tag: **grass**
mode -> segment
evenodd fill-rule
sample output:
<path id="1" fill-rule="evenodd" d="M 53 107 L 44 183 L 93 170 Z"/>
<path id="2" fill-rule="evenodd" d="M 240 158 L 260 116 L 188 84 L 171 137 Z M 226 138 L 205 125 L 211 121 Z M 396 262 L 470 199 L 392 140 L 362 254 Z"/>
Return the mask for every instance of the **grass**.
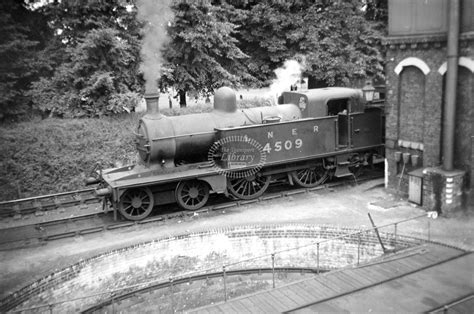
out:
<path id="1" fill-rule="evenodd" d="M 143 114 L 133 113 L 98 119 L 64 119 L 50 118 L 42 120 L 36 119 L 8 125 L 0 125 L 0 186 L 0 201 L 75 190 L 85 188 L 83 181 L 97 164 L 104 168 L 116 167 L 137 162 L 137 155 L 134 145 L 134 137 L 133 133 L 138 125 L 138 121 Z M 185 108 L 177 108 L 161 110 L 164 115 L 179 115 L 212 111 L 212 104 L 197 103 Z M 266 105 L 264 101 L 257 98 L 250 100 L 242 101 L 238 106 L 246 108 Z"/>
<path id="2" fill-rule="evenodd" d="M 135 151 L 133 145 L 133 130 L 140 116 L 134 114 L 112 118 L 98 119 L 52 119 L 24 122 L 0 128 L 0 144 L 3 149 L 0 153 L 0 161 L 2 165 L 0 172 L 0 196 L 1 200 L 27 197 L 44 194 L 56 193 L 84 188 L 83 181 L 97 163 L 106 168 L 134 162 L 135 158 Z"/>

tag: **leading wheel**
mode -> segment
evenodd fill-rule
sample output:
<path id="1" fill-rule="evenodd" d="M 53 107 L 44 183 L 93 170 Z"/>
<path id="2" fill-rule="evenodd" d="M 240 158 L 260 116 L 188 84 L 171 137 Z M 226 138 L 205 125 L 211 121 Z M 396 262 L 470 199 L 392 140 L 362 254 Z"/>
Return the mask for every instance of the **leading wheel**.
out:
<path id="1" fill-rule="evenodd" d="M 315 187 L 323 183 L 327 180 L 328 176 L 328 170 L 324 168 L 322 164 L 319 164 L 312 167 L 307 168 L 294 171 L 291 174 L 293 180 L 298 186 L 308 188 Z"/>
<path id="2" fill-rule="evenodd" d="M 118 209 L 121 214 L 128 220 L 141 220 L 147 217 L 151 212 L 153 208 L 154 204 L 154 200 L 153 195 L 149 188 L 144 187 L 142 188 L 135 188 L 126 190 L 122 196 L 120 200 Z"/>
<path id="3" fill-rule="evenodd" d="M 269 176 L 263 176 L 258 174 L 254 174 L 247 177 L 241 178 L 233 178 L 227 177 L 227 183 L 228 189 L 231 194 L 237 198 L 247 200 L 257 198 L 265 192 L 269 185 L 271 177 Z"/>
<path id="4" fill-rule="evenodd" d="M 195 210 L 199 209 L 205 205 L 209 197 L 209 187 L 207 183 L 203 181 L 199 180 L 191 180 L 189 181 L 181 181 L 178 185 L 175 192 L 176 201 L 181 208 L 188 210 Z"/>

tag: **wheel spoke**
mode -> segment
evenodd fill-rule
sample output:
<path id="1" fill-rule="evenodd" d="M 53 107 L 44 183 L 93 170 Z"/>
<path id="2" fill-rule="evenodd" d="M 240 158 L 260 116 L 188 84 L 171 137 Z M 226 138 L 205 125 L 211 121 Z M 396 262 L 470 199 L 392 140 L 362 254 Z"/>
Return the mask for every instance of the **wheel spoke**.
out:
<path id="1" fill-rule="evenodd" d="M 257 185 L 255 181 L 255 184 L 250 184 L 251 188 L 252 191 L 251 192 L 250 190 L 248 195 L 255 194 L 257 192 L 255 188 L 256 184 Z"/>
<path id="2" fill-rule="evenodd" d="M 129 212 L 129 209 L 132 208 L 134 208 L 130 205 L 128 206 L 125 208 L 124 207 L 124 211 Z"/>
<path id="3" fill-rule="evenodd" d="M 249 183 L 247 185 L 246 193 L 247 191 L 246 195 L 252 195 L 251 189 L 253 188 L 253 184 Z"/>
<path id="4" fill-rule="evenodd" d="M 120 212 L 126 219 L 133 220 L 140 220 L 146 218 L 151 212 L 153 208 L 153 196 L 150 190 L 146 188 L 136 188 L 125 191 L 121 198 L 118 208 Z"/>
<path id="5" fill-rule="evenodd" d="M 324 168 L 321 162 L 313 167 L 297 170 L 291 173 L 294 182 L 299 186 L 308 188 L 317 186 L 323 183 L 327 179 L 328 175 L 328 170 Z"/>
<path id="6" fill-rule="evenodd" d="M 270 176 L 265 176 L 253 175 L 248 177 L 235 179 L 229 177 L 227 183 L 229 192 L 236 197 L 242 199 L 253 199 L 258 197 L 262 195 L 266 190 L 270 182 Z"/>
<path id="7" fill-rule="evenodd" d="M 236 191 L 241 192 L 239 191 L 244 191 L 246 188 L 247 181 L 243 180 L 239 182 L 237 187 L 236 190 Z"/>
<path id="8" fill-rule="evenodd" d="M 209 188 L 206 182 L 198 180 L 188 181 L 180 182 L 176 188 L 175 193 L 175 197 L 178 204 L 181 207 L 188 210 L 196 210 L 200 208 L 205 205 L 208 199 L 209 195 Z"/>

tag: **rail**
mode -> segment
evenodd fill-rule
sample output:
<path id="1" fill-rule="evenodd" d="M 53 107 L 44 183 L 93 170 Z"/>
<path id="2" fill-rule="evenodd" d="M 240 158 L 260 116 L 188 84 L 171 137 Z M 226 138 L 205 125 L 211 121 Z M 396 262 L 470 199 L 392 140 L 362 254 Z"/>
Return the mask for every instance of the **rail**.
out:
<path id="1" fill-rule="evenodd" d="M 399 226 L 404 223 L 423 218 L 427 218 L 426 231 L 426 238 L 412 238 L 420 241 L 431 242 L 431 228 L 430 219 L 437 217 L 428 211 L 428 215 L 425 214 L 401 220 L 391 223 L 379 226 L 375 226 L 349 233 L 327 239 L 315 241 L 308 244 L 276 251 L 270 254 L 266 254 L 223 265 L 191 272 L 172 277 L 169 277 L 168 283 L 158 280 L 154 280 L 133 285 L 96 294 L 85 296 L 79 298 L 59 301 L 28 308 L 21 308 L 12 312 L 19 312 L 30 311 L 48 308 L 51 314 L 55 308 L 53 307 L 70 302 L 89 299 L 100 296 L 110 296 L 100 303 L 111 305 L 114 309 L 114 303 L 118 300 L 123 300 L 122 295 L 133 295 L 130 291 L 144 290 L 149 291 L 151 286 L 156 286 L 157 288 L 170 287 L 170 300 L 172 312 L 180 311 L 173 302 L 173 286 L 179 283 L 185 283 L 193 280 L 192 279 L 216 273 L 222 275 L 222 300 L 227 302 L 229 298 L 227 283 L 227 278 L 229 274 L 234 274 L 237 270 L 230 270 L 230 268 L 253 261 L 261 259 L 270 259 L 270 265 L 266 268 L 272 272 L 272 287 L 276 289 L 276 284 L 275 275 L 278 269 L 275 264 L 277 255 L 287 252 L 312 246 L 316 246 L 316 264 L 313 271 L 318 275 L 321 271 L 320 263 L 321 253 L 321 246 L 334 241 L 348 239 L 357 239 L 357 261 L 346 266 L 354 266 L 360 264 L 360 255 L 363 235 L 385 228 L 393 228 L 393 233 L 384 233 L 394 244 L 392 249 L 385 253 L 394 253 L 400 245 L 397 241 L 402 238 L 408 237 L 397 234 Z M 245 270 L 241 269 L 237 271 L 244 271 Z"/>
<path id="2" fill-rule="evenodd" d="M 311 188 L 294 188 L 289 191 L 272 192 L 264 195 L 257 199 L 249 200 L 229 200 L 206 206 L 196 211 L 180 210 L 172 209 L 171 213 L 161 214 L 138 221 L 129 221 L 119 222 L 115 221 L 101 225 L 91 223 L 92 227 L 82 223 L 76 228 L 70 225 L 77 221 L 83 221 L 88 218 L 93 219 L 97 217 L 106 217 L 106 213 L 102 210 L 89 214 L 52 220 L 41 222 L 33 222 L 29 224 L 4 229 L 4 231 L 9 229 L 12 236 L 5 236 L 0 239 L 0 247 L 5 244 L 9 245 L 15 243 L 19 245 L 21 241 L 30 240 L 49 241 L 88 234 L 147 224 L 157 222 L 164 222 L 176 219 L 192 217 L 196 215 L 206 215 L 221 210 L 237 206 L 241 206 L 250 204 L 294 195 L 304 193 L 308 193 L 320 190 L 337 187 L 355 181 L 359 183 L 375 179 L 380 177 L 380 175 L 368 175 L 358 179 L 354 177 L 349 180 L 345 179 L 337 182 L 328 183 Z M 61 228 L 54 228 L 54 231 L 49 232 L 49 227 L 53 225 L 57 226 L 65 223 L 67 229 L 64 233 Z M 21 234 L 26 234 L 27 237 L 21 239 Z M 32 227 L 34 227 L 34 232 L 28 232 Z"/>
<path id="3" fill-rule="evenodd" d="M 11 217 L 33 214 L 53 209 L 69 207 L 73 206 L 100 202 L 102 198 L 96 196 L 95 189 L 91 188 L 92 189 L 86 189 L 52 194 L 0 202 L 0 218 Z M 345 183 L 344 181 L 342 182 L 336 182 L 311 188 L 305 188 L 295 189 L 288 193 L 299 193 L 317 190 L 328 187 L 333 187 Z M 379 175 L 370 175 L 366 178 L 362 178 L 358 180 L 354 179 L 356 182 L 361 181 L 359 182 L 370 180 L 379 177 Z M 264 199 L 269 196 L 262 196 L 261 199 Z M 253 201 L 252 199 L 249 203 Z"/>
<path id="4" fill-rule="evenodd" d="M 32 197 L 0 202 L 0 217 L 4 217 L 29 214 L 53 208 L 58 208 L 91 203 L 100 201 L 100 199 L 95 196 L 93 188 L 73 191 Z"/>

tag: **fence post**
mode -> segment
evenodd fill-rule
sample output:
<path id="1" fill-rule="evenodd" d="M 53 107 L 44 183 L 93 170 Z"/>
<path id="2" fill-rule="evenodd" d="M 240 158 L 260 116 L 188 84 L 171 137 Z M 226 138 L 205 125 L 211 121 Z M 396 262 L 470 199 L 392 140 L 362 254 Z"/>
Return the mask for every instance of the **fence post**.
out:
<path id="1" fill-rule="evenodd" d="M 358 236 L 358 240 L 357 255 L 357 265 L 359 265 L 360 261 L 360 254 L 361 240 L 361 236 L 359 231 Z"/>
<path id="2" fill-rule="evenodd" d="M 319 253 L 320 255 L 319 248 L 320 244 L 318 241 L 317 246 L 317 274 L 321 273 L 320 272 L 319 267 Z"/>
<path id="3" fill-rule="evenodd" d="M 170 286 L 170 300 L 171 308 L 171 312 L 174 313 L 174 298 L 173 293 L 174 295 L 173 290 L 173 278 L 171 277 L 169 278 Z"/>
<path id="4" fill-rule="evenodd" d="M 430 218 L 428 218 L 427 221 L 428 222 L 427 225 L 428 223 L 427 229 L 428 227 L 427 234 L 428 234 L 427 237 L 429 242 L 431 237 L 430 234 Z"/>
<path id="5" fill-rule="evenodd" d="M 49 310 L 49 313 L 52 314 L 53 312 L 53 304 L 49 304 L 48 306 Z"/>
<path id="6" fill-rule="evenodd" d="M 398 223 L 394 223 L 394 239 L 395 237 L 394 249 L 396 252 L 397 244 L 397 227 Z"/>
<path id="7" fill-rule="evenodd" d="M 226 267 L 225 265 L 221 268 L 223 268 L 223 275 L 224 291 L 224 298 L 225 302 L 227 302 L 227 298 L 226 281 Z"/>
<path id="8" fill-rule="evenodd" d="M 271 254 L 272 262 L 272 274 L 273 288 L 275 288 L 275 253 L 273 253 Z"/>

